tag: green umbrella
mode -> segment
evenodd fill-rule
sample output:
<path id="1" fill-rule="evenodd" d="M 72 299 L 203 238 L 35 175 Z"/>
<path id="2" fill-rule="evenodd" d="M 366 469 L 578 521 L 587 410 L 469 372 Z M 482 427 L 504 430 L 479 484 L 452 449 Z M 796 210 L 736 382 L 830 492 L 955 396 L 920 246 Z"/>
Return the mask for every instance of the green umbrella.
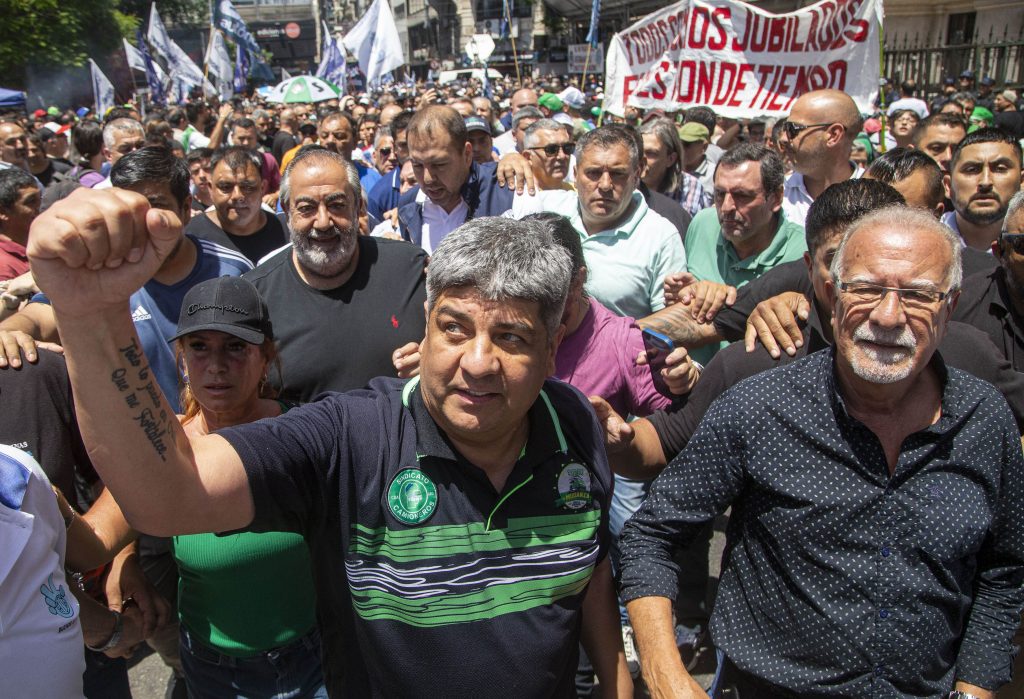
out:
<path id="1" fill-rule="evenodd" d="M 312 103 L 336 98 L 340 96 L 341 90 L 332 83 L 313 76 L 305 75 L 294 77 L 279 83 L 271 92 L 267 99 L 272 102 L 289 103 Z"/>

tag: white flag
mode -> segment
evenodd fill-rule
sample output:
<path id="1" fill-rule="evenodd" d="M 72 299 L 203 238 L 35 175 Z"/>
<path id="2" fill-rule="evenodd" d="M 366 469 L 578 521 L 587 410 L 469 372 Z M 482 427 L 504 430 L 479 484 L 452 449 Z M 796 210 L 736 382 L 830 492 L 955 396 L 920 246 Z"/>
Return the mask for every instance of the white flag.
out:
<path id="1" fill-rule="evenodd" d="M 210 50 L 206 57 L 206 62 L 209 67 L 209 72 L 216 80 L 221 99 L 229 99 L 233 93 L 233 87 L 234 69 L 222 35 L 219 31 L 214 31 L 210 46 Z"/>
<path id="2" fill-rule="evenodd" d="M 216 94 L 212 85 L 205 78 L 203 72 L 180 46 L 171 40 L 160 17 L 154 2 L 151 8 L 150 20 L 147 37 L 155 52 L 167 62 L 169 72 L 172 80 L 176 85 L 192 87 L 202 85 L 205 91 Z"/>
<path id="3" fill-rule="evenodd" d="M 123 39 L 123 44 L 129 66 L 142 72 L 146 72 L 146 67 L 145 60 L 141 51 L 125 39 Z M 162 84 L 167 84 L 167 75 L 157 62 L 153 60 L 152 64 L 158 78 Z"/>
<path id="4" fill-rule="evenodd" d="M 146 71 L 146 67 L 144 58 L 139 50 L 125 39 L 122 39 L 124 48 L 129 66 L 137 70 L 144 72 Z"/>
<path id="5" fill-rule="evenodd" d="M 95 62 L 90 58 L 89 60 L 96 112 L 101 118 L 105 115 L 108 109 L 112 108 L 115 104 L 115 93 L 113 85 L 102 72 Z"/>
<path id="6" fill-rule="evenodd" d="M 398 31 L 387 0 L 374 0 L 369 10 L 343 39 L 344 46 L 358 57 L 359 66 L 366 77 L 368 85 L 375 83 L 386 73 L 406 63 Z"/>
<path id="7" fill-rule="evenodd" d="M 171 42 L 157 10 L 156 2 L 152 2 L 150 20 L 147 34 L 147 38 L 154 51 L 167 62 L 169 67 L 172 67 L 172 51 L 170 47 Z"/>

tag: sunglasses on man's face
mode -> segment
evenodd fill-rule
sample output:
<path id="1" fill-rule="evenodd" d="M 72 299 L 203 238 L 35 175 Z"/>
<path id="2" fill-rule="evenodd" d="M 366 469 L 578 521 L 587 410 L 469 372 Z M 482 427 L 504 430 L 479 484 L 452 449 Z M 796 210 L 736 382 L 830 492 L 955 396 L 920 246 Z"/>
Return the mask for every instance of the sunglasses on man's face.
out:
<path id="1" fill-rule="evenodd" d="M 831 126 L 831 123 L 803 124 L 798 124 L 788 121 L 786 121 L 784 128 L 785 132 L 789 140 L 795 140 L 799 134 L 808 129 L 815 128 L 822 128 Z"/>
<path id="2" fill-rule="evenodd" d="M 569 142 L 571 143 L 559 144 L 550 144 L 543 146 L 530 148 L 527 150 L 543 150 L 546 155 L 553 157 L 557 155 L 560 149 L 566 156 L 570 156 L 574 153 L 575 143 Z"/>
<path id="3" fill-rule="evenodd" d="M 1004 244 L 1012 249 L 1017 255 L 1024 255 L 1024 234 L 1013 234 L 1007 233 L 1005 230 L 1001 232 L 1000 239 L 1000 243 Z"/>
<path id="4" fill-rule="evenodd" d="M 377 149 L 377 152 L 386 158 L 389 157 L 392 152 L 392 148 L 388 147 L 382 147 Z"/>

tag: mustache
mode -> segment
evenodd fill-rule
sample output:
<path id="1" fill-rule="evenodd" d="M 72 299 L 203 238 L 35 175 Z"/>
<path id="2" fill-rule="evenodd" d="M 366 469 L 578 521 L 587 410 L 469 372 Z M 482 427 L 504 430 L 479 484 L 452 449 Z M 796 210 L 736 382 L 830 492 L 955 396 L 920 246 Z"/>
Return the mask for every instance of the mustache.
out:
<path id="1" fill-rule="evenodd" d="M 911 331 L 909 327 L 905 326 L 899 330 L 890 330 L 871 327 L 868 323 L 863 323 L 854 330 L 853 340 L 900 347 L 912 351 L 916 349 L 917 339 Z"/>

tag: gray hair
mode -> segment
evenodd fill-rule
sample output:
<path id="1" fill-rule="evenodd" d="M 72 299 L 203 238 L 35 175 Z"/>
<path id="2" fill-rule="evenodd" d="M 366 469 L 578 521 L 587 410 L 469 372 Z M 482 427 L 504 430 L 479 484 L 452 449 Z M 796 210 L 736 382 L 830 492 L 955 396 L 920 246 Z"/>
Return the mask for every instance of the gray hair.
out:
<path id="1" fill-rule="evenodd" d="M 321 162 L 330 161 L 339 164 L 345 169 L 346 178 L 356 197 L 361 199 L 363 195 L 357 168 L 351 160 L 340 154 L 326 149 L 321 146 L 311 145 L 300 149 L 290 162 L 281 179 L 280 188 L 280 199 L 282 207 L 287 209 L 290 200 L 291 176 L 293 171 L 299 164 L 308 160 Z"/>
<path id="2" fill-rule="evenodd" d="M 946 278 L 948 286 L 947 294 L 960 289 L 962 280 L 962 241 L 958 234 L 949 227 L 939 221 L 928 211 L 897 205 L 883 208 L 868 214 L 854 222 L 845 232 L 830 266 L 830 273 L 834 284 L 838 285 L 845 270 L 845 251 L 850 238 L 860 231 L 885 227 L 897 231 L 931 232 L 939 235 L 948 247 L 951 255 L 951 262 Z"/>
<path id="3" fill-rule="evenodd" d="M 513 129 L 517 128 L 520 122 L 524 119 L 541 119 L 545 117 L 538 107 L 527 106 L 522 108 L 515 112 L 512 118 L 511 123 Z"/>
<path id="4" fill-rule="evenodd" d="M 115 142 L 115 131 L 123 133 L 137 133 L 141 136 L 145 136 L 145 130 L 142 124 L 134 119 L 123 117 L 108 122 L 104 127 L 102 132 L 104 145 L 108 150 L 114 146 Z"/>
<path id="5" fill-rule="evenodd" d="M 431 257 L 426 280 L 429 314 L 443 292 L 453 287 L 474 287 L 486 300 L 497 301 L 516 299 L 537 302 L 549 341 L 553 341 L 561 319 L 574 271 L 570 255 L 562 245 L 555 241 L 548 227 L 542 223 L 495 217 L 484 217 L 471 220 L 444 238 Z"/>
<path id="6" fill-rule="evenodd" d="M 1006 222 L 1019 215 L 1024 208 L 1024 190 L 1019 191 L 1010 199 L 1004 219 L 1004 223 L 1003 228 L 1006 229 Z"/>
<path id="7" fill-rule="evenodd" d="M 263 109 L 257 109 L 252 112 L 251 117 L 254 120 L 261 118 L 272 118 L 269 112 Z"/>
<path id="8" fill-rule="evenodd" d="M 538 139 L 537 134 L 538 131 L 559 131 L 566 132 L 565 126 L 550 118 L 542 118 L 530 125 L 524 132 L 524 148 L 530 148 L 535 147 Z"/>
<path id="9" fill-rule="evenodd" d="M 393 135 L 390 126 L 378 126 L 378 127 L 373 144 L 375 150 L 379 146 L 380 142 L 383 138 L 393 138 Z"/>

